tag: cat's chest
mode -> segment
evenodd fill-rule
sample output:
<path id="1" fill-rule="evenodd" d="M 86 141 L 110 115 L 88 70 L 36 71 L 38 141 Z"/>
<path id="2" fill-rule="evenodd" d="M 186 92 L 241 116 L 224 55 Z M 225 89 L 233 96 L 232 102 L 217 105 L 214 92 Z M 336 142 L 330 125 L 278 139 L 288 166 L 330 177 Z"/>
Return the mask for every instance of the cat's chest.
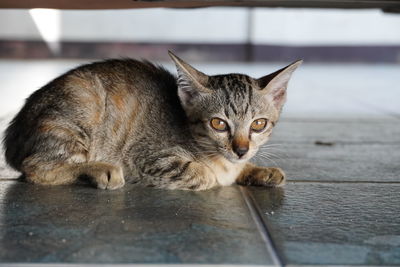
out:
<path id="1" fill-rule="evenodd" d="M 217 158 L 219 159 L 214 159 L 209 161 L 209 166 L 217 177 L 218 183 L 224 186 L 230 185 L 234 183 L 237 177 L 238 177 L 244 166 L 244 164 L 234 164 L 227 160 L 223 158 Z"/>

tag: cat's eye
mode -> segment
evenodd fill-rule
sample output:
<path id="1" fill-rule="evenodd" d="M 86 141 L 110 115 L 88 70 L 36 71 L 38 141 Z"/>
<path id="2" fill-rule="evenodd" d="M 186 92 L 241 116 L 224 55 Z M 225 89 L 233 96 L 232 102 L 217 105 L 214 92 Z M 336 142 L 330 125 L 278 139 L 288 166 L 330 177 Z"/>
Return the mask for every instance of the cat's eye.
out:
<path id="1" fill-rule="evenodd" d="M 228 130 L 228 125 L 224 120 L 217 118 L 212 118 L 210 122 L 211 127 L 216 130 L 219 131 L 223 132 Z"/>
<path id="2" fill-rule="evenodd" d="M 250 127 L 253 132 L 259 132 L 263 131 L 266 127 L 268 123 L 267 119 L 261 118 L 263 119 L 257 119 L 253 121 Z"/>

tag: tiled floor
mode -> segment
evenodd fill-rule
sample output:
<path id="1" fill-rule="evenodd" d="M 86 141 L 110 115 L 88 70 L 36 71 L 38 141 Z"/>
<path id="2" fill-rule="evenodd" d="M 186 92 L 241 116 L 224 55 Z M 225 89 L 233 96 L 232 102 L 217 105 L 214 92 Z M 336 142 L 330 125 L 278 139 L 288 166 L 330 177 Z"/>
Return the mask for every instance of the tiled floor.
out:
<path id="1" fill-rule="evenodd" d="M 276 248 L 284 263 L 294 265 L 400 265 L 400 218 L 399 214 L 400 198 L 400 183 L 394 184 L 358 183 L 345 183 L 291 182 L 281 191 L 275 189 L 271 196 L 266 192 L 257 188 L 250 190 L 253 194 L 265 224 L 270 232 Z"/>
<path id="2" fill-rule="evenodd" d="M 273 259 L 266 249 L 265 244 L 257 229 L 238 187 L 228 187 L 202 192 L 165 191 L 128 185 L 117 191 L 106 191 L 82 186 L 49 188 L 29 185 L 25 183 L 10 181 L 5 181 L 1 183 L 1 202 L 0 206 L 2 210 L 0 230 L 0 258 L 2 262 L 52 262 L 85 263 L 187 263 L 210 264 L 260 264 L 273 265 Z"/>
<path id="3" fill-rule="evenodd" d="M 36 263 L 191 264 L 260 265 L 271 266 L 348 265 L 400 265 L 400 107 L 399 66 L 306 66 L 295 78 L 284 118 L 280 121 L 267 150 L 276 155 L 272 159 L 256 158 L 256 162 L 265 165 L 278 165 L 287 172 L 289 181 L 285 187 L 273 189 L 231 186 L 203 192 L 166 191 L 127 185 L 121 190 L 109 192 L 83 186 L 56 187 L 50 188 L 30 185 L 11 179 L 0 181 L 0 264 L 21 263 Z M 9 77 L 0 71 L 1 84 L 13 86 L 3 102 L 19 99 L 30 90 L 16 91 L 19 84 L 23 86 L 48 77 L 72 64 L 63 62 L 33 62 L 24 66 L 15 62 L 0 62 L 0 69 L 11 71 Z M 213 72 L 236 71 L 234 66 L 208 66 Z M 0 166 L 0 175 L 4 178 L 14 177 L 18 174 Z M 240 66 L 256 74 L 261 73 L 260 66 Z M 6 120 L 0 120 L 0 127 L 5 127 Z M 375 72 L 380 73 L 379 78 L 371 78 Z M 26 79 L 21 79 L 21 73 L 28 73 Z M 28 69 L 37 74 L 30 77 Z M 340 74 L 346 82 L 336 79 Z M 2 116 L 11 110 L 4 108 Z M 296 91 L 303 89 L 303 95 Z M 265 66 L 270 70 L 275 66 Z M 331 80 L 329 74 L 336 78 Z"/>

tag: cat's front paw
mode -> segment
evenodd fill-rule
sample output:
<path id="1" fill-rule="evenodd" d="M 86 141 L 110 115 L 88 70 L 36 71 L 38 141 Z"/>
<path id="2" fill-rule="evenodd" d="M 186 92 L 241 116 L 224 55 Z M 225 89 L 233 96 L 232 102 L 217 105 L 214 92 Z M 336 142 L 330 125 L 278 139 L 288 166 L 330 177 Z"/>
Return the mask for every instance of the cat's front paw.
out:
<path id="1" fill-rule="evenodd" d="M 256 167 L 251 170 L 239 184 L 248 185 L 258 186 L 262 186 L 275 187 L 284 185 L 286 180 L 286 176 L 282 169 L 273 167 L 269 168 Z"/>
<path id="2" fill-rule="evenodd" d="M 89 176 L 91 177 L 92 181 L 99 189 L 103 189 L 112 190 L 120 188 L 125 185 L 125 181 L 122 168 L 120 167 L 105 163 L 98 163 L 93 166 L 90 170 Z"/>

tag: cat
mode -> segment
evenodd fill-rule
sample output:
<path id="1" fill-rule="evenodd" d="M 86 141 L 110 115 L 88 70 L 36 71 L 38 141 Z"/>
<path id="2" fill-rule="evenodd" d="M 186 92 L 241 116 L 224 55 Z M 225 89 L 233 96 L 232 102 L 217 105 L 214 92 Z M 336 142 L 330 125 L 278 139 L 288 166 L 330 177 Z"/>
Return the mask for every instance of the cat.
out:
<path id="1" fill-rule="evenodd" d="M 169 51 L 177 69 L 177 78 L 165 69 L 149 62 L 130 59 L 112 59 L 80 66 L 58 77 L 32 94 L 7 128 L 3 142 L 7 163 L 22 174 L 26 180 L 35 184 L 50 185 L 70 184 L 88 178 L 97 188 L 112 190 L 124 186 L 125 180 L 150 186 L 169 189 L 203 190 L 218 186 L 224 186 L 233 184 L 265 186 L 279 186 L 285 183 L 285 173 L 279 168 L 258 167 L 248 162 L 268 139 L 279 118 L 281 110 L 286 98 L 286 89 L 291 75 L 302 61 L 297 61 L 273 73 L 257 79 L 241 74 L 232 74 L 209 76 L 199 71 Z"/>

